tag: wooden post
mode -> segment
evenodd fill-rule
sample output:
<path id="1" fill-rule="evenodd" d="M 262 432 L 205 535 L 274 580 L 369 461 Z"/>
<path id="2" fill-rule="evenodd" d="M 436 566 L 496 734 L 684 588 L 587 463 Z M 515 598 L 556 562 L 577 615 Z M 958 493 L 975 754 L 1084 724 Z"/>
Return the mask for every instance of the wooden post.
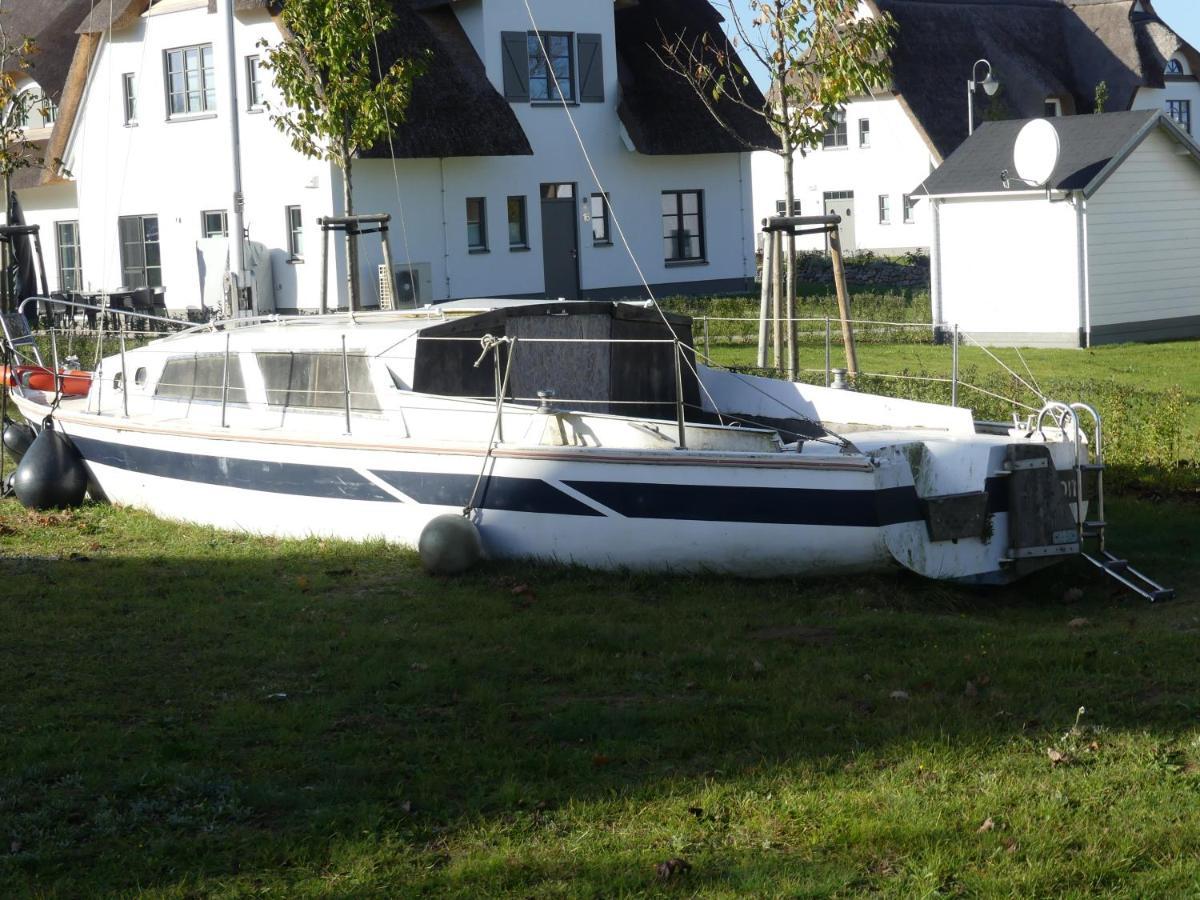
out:
<path id="1" fill-rule="evenodd" d="M 772 244 L 772 281 L 773 303 L 773 329 L 772 366 L 777 370 L 781 369 L 783 353 L 783 337 L 781 329 L 782 307 L 782 233 L 774 230 L 771 234 Z"/>
<path id="2" fill-rule="evenodd" d="M 759 369 L 765 369 L 767 365 L 768 319 L 768 312 L 770 300 L 771 269 L 772 261 L 772 232 L 764 232 L 763 257 L 761 280 L 761 291 L 757 355 L 756 364 Z"/>
<path id="3" fill-rule="evenodd" d="M 831 259 L 839 309 L 848 374 L 853 378 L 858 372 L 858 367 L 854 340 L 850 317 L 849 303 L 839 229 L 835 225 L 830 232 L 829 237 Z"/>

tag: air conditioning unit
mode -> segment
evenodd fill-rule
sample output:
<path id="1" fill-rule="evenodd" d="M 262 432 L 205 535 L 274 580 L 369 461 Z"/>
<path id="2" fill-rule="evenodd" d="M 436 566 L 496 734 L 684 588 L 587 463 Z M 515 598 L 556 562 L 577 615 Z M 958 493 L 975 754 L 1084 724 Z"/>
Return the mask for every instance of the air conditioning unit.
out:
<path id="1" fill-rule="evenodd" d="M 432 273 L 430 264 L 422 262 L 394 266 L 393 278 L 388 278 L 387 268 L 383 265 L 378 266 L 380 309 L 412 309 L 432 302 Z"/>

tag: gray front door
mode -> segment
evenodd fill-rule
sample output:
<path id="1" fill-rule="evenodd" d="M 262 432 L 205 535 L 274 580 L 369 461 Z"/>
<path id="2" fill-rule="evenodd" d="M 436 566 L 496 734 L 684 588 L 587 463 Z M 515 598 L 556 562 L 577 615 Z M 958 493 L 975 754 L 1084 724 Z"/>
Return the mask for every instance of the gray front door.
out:
<path id="1" fill-rule="evenodd" d="M 854 206 L 854 195 L 853 191 L 824 192 L 824 209 L 826 215 L 841 215 L 840 236 L 843 253 L 848 254 L 856 252 L 857 248 L 855 237 Z"/>
<path id="2" fill-rule="evenodd" d="M 567 183 L 551 183 L 541 185 L 542 250 L 544 263 L 545 295 L 549 299 L 579 300 L 580 284 L 578 254 L 577 208 L 575 198 L 575 185 Z"/>

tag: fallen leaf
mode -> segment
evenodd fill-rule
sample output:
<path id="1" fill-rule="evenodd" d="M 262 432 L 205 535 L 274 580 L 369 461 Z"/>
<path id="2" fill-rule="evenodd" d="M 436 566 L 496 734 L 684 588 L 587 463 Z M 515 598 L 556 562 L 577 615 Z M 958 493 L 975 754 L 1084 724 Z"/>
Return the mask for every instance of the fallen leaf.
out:
<path id="1" fill-rule="evenodd" d="M 752 659 L 752 667 L 754 672 L 759 673 L 765 672 L 765 666 L 762 662 L 757 659 Z"/>
<path id="2" fill-rule="evenodd" d="M 515 596 L 531 592 L 528 584 L 520 583 L 511 588 L 511 594 Z"/>
<path id="3" fill-rule="evenodd" d="M 423 663 L 415 662 L 410 665 L 410 670 L 415 671 L 424 671 L 428 669 L 428 665 Z"/>
<path id="4" fill-rule="evenodd" d="M 984 833 L 992 831 L 996 826 L 992 817 L 987 817 L 977 830 L 977 833 Z"/>
<path id="5" fill-rule="evenodd" d="M 1068 628 L 1081 628 L 1089 626 L 1091 624 L 1089 619 L 1082 617 L 1078 617 L 1068 621 Z"/>
<path id="6" fill-rule="evenodd" d="M 311 580 L 306 576 L 301 575 L 296 577 L 295 582 L 296 588 L 302 592 L 310 591 L 311 586 Z"/>
<path id="7" fill-rule="evenodd" d="M 22 848 L 21 841 L 13 840 L 10 845 L 10 853 L 16 854 L 20 852 Z"/>
<path id="8" fill-rule="evenodd" d="M 1069 762 L 1069 757 L 1065 754 L 1053 748 L 1048 748 L 1047 754 L 1051 764 L 1055 766 Z"/>
<path id="9" fill-rule="evenodd" d="M 597 768 L 607 766 L 613 762 L 612 758 L 602 753 L 596 753 L 592 759 L 592 765 Z"/>
<path id="10" fill-rule="evenodd" d="M 265 699 L 272 701 L 277 701 L 286 700 L 288 697 L 287 693 L 279 692 L 267 695 Z"/>
<path id="11" fill-rule="evenodd" d="M 1001 841 L 1007 853 L 1014 853 L 1018 848 L 1018 844 L 1016 840 L 1010 837 L 1006 837 Z"/>
<path id="12" fill-rule="evenodd" d="M 656 876 L 659 880 L 664 881 L 673 879 L 689 871 L 692 867 L 686 860 L 676 857 L 657 864 L 655 867 Z"/>
<path id="13" fill-rule="evenodd" d="M 907 701 L 910 699 L 910 695 L 905 690 L 895 690 L 889 694 L 891 699 L 899 701 Z"/>
<path id="14" fill-rule="evenodd" d="M 1076 603 L 1082 600 L 1084 596 L 1084 591 L 1078 587 L 1073 587 L 1066 590 L 1062 596 L 1062 602 L 1069 604 Z"/>
<path id="15" fill-rule="evenodd" d="M 963 692 L 965 697 L 976 697 L 978 694 L 978 689 L 974 681 L 967 681 Z"/>

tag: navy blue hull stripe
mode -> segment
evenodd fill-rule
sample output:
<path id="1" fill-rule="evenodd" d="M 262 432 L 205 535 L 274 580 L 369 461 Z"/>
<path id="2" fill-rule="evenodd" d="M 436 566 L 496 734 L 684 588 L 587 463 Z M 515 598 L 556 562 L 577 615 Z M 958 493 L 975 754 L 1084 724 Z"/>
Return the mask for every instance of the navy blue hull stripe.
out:
<path id="1" fill-rule="evenodd" d="M 481 495 L 476 504 L 485 509 L 564 515 L 603 517 L 601 513 L 539 479 L 533 479 L 493 476 L 481 485 Z M 477 480 L 477 475 L 382 471 L 372 471 L 375 475 L 402 493 L 421 504 L 462 507 L 468 503 Z"/>
<path id="2" fill-rule="evenodd" d="M 567 486 L 624 517 L 639 519 L 863 527 L 875 527 L 923 520 L 921 505 L 914 487 L 854 490 L 586 481 L 567 481 Z M 82 437 L 71 438 L 88 462 L 155 476 L 205 484 L 308 497 L 378 502 L 399 502 L 396 498 L 351 468 L 209 456 L 120 444 Z M 529 478 L 493 477 L 486 481 L 477 504 L 483 509 L 602 518 L 601 513 L 542 480 Z M 419 504 L 458 507 L 466 505 L 476 482 L 476 475 L 390 471 L 372 471 L 374 475 Z M 1002 479 L 988 480 L 988 513 L 1007 511 L 1009 502 Z"/>
<path id="3" fill-rule="evenodd" d="M 923 520 L 917 493 L 913 487 L 899 487 L 876 490 L 792 489 L 787 488 L 604 482 L 592 481 L 566 481 L 568 486 L 629 518 L 776 524 L 870 527 Z"/>
<path id="4" fill-rule="evenodd" d="M 385 502 L 398 502 L 394 497 L 351 469 L 346 468 L 209 456 L 113 443 L 73 436 L 72 440 L 87 461 L 143 474 L 212 485 L 319 498 Z"/>

